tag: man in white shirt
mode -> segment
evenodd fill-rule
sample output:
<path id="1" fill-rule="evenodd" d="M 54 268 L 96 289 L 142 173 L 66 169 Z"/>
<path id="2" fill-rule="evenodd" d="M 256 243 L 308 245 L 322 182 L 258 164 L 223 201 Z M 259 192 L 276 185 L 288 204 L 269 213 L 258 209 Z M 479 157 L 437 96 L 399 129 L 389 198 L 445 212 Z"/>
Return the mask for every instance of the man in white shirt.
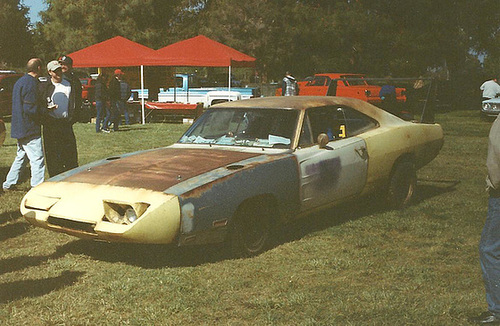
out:
<path id="1" fill-rule="evenodd" d="M 498 83 L 496 78 L 494 78 L 494 79 L 486 81 L 480 86 L 480 90 L 482 91 L 482 101 L 497 97 L 500 93 L 500 86 Z"/>
<path id="2" fill-rule="evenodd" d="M 50 177 L 74 168 L 78 166 L 76 141 L 72 126 L 75 120 L 75 93 L 72 88 L 70 81 L 64 78 L 60 62 L 54 60 L 47 64 L 47 69 L 51 79 L 40 84 L 40 94 L 41 104 L 45 109 L 45 118 L 43 124 L 43 139 L 47 169 Z"/>

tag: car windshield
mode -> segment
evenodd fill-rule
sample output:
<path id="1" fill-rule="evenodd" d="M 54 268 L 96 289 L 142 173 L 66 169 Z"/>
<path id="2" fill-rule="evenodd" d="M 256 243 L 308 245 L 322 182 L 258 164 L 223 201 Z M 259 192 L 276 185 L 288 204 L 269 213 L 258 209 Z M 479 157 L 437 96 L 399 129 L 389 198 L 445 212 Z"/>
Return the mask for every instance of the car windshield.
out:
<path id="1" fill-rule="evenodd" d="M 198 119 L 195 123 L 180 139 L 178 143 L 209 144 L 235 146 L 279 148 L 289 148 L 291 147 L 298 115 L 298 110 L 282 109 L 251 109 L 229 108 L 227 109 L 213 109 L 209 110 Z"/>

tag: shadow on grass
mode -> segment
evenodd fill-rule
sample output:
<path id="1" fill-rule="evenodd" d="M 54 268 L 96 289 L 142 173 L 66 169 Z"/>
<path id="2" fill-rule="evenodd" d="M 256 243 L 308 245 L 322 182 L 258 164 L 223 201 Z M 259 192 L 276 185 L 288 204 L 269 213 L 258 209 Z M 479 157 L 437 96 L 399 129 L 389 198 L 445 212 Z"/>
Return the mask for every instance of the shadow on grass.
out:
<path id="1" fill-rule="evenodd" d="M 11 238 L 14 238 L 28 232 L 29 230 L 29 224 L 28 224 L 24 222 L 18 222 L 16 223 L 10 224 L 2 226 L 0 226 L 0 241 L 4 241 Z"/>
<path id="2" fill-rule="evenodd" d="M 140 130 L 148 130 L 147 128 L 143 127 L 132 127 L 132 125 L 120 125 L 119 129 L 113 132 L 126 132 Z"/>
<path id="3" fill-rule="evenodd" d="M 64 271 L 60 276 L 56 277 L 34 280 L 26 280 L 0 284 L 0 305 L 8 302 L 25 298 L 32 298 L 42 296 L 54 291 L 58 290 L 71 285 L 77 282 L 79 277 L 81 277 L 84 273 L 82 272 Z"/>
<path id="4" fill-rule="evenodd" d="M 57 252 L 61 255 L 68 253 L 78 255 L 83 254 L 91 257 L 97 260 L 109 262 L 121 262 L 140 267 L 150 269 L 169 267 L 192 267 L 207 263 L 218 262 L 228 257 L 222 253 L 224 250 L 221 245 L 215 245 L 184 247 L 178 247 L 171 245 L 152 245 L 121 243 L 109 243 L 86 240 L 76 240 L 58 248 Z"/>
<path id="5" fill-rule="evenodd" d="M 229 251 L 226 244 L 185 247 L 180 248 L 172 245 L 146 245 L 122 243 L 109 243 L 86 240 L 75 240 L 58 248 L 54 254 L 48 257 L 34 257 L 27 260 L 13 261 L 8 262 L 0 261 L 0 273 L 6 269 L 11 269 L 7 266 L 19 264 L 18 269 L 31 265 L 35 265 L 45 260 L 59 258 L 67 254 L 86 255 L 96 260 L 111 262 L 120 262 L 144 268 L 152 269 L 168 267 L 194 267 L 202 264 L 218 262 L 229 258 Z M 299 220 L 284 226 L 280 230 L 277 245 L 300 239 L 310 233 L 341 225 L 347 222 L 356 220 L 372 214 L 382 212 L 386 210 L 379 197 L 367 197 L 312 214 L 308 218 Z M 426 184 L 424 188 L 416 190 L 426 194 L 420 197 L 420 201 L 453 190 L 449 185 L 436 185 Z"/>
<path id="6" fill-rule="evenodd" d="M 429 179 L 422 179 L 417 181 L 417 187 L 415 195 L 413 202 L 414 204 L 422 202 L 430 198 L 446 193 L 454 191 L 456 187 L 460 182 L 459 180 L 451 180 Z"/>
<path id="7" fill-rule="evenodd" d="M 20 219 L 22 216 L 18 209 L 17 211 L 13 211 L 0 213 L 0 226 L 3 224 Z M 3 234 L 5 232 L 1 231 L 0 232 L 0 240 L 2 240 Z M 1 227 L 0 230 L 2 230 Z"/>

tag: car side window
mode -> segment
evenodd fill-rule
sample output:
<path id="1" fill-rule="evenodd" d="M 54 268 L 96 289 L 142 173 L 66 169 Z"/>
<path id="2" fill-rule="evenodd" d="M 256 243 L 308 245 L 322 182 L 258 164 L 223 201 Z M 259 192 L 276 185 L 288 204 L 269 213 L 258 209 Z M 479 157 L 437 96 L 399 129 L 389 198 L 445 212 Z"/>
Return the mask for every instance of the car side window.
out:
<path id="1" fill-rule="evenodd" d="M 313 138 L 311 130 L 310 122 L 307 114 L 306 113 L 301 131 L 301 134 L 299 140 L 299 147 L 303 148 L 311 146 L 317 141 L 313 139 Z"/>
<path id="2" fill-rule="evenodd" d="M 327 135 L 330 141 L 334 141 L 354 136 L 366 131 L 377 127 L 378 123 L 369 117 L 349 107 L 343 106 L 330 106 L 326 107 L 312 108 L 306 111 L 306 120 L 309 121 L 311 132 L 312 140 L 316 143 L 319 134 L 323 133 Z"/>
<path id="3" fill-rule="evenodd" d="M 378 122 L 375 120 L 367 116 L 360 112 L 349 107 L 340 107 L 336 110 L 342 113 L 344 120 L 346 131 L 347 136 L 352 137 L 372 129 L 378 127 Z"/>
<path id="4" fill-rule="evenodd" d="M 310 86 L 324 86 L 326 84 L 327 78 L 323 76 L 318 76 L 314 78 L 311 83 Z"/>

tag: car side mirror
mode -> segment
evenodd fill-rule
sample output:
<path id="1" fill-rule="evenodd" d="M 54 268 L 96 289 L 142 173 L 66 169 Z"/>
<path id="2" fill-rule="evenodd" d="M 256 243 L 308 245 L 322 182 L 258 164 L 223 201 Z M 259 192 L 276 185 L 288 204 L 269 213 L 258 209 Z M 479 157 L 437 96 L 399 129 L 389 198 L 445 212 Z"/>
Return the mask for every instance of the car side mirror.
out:
<path id="1" fill-rule="evenodd" d="M 327 148 L 327 144 L 329 143 L 329 138 L 327 134 L 325 133 L 320 133 L 317 138 L 317 142 L 319 146 L 319 148 Z"/>

